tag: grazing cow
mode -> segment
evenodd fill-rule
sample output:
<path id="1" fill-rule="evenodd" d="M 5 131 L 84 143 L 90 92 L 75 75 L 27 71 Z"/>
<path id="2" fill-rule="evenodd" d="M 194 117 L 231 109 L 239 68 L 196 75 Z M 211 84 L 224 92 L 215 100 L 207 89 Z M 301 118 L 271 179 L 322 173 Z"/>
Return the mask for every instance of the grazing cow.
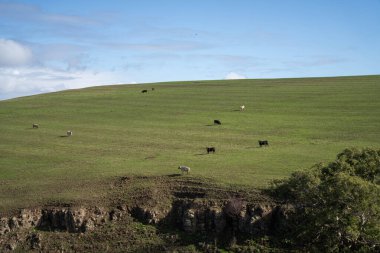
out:
<path id="1" fill-rule="evenodd" d="M 32 127 L 35 128 L 39 128 L 39 125 L 37 124 L 33 124 Z"/>
<path id="2" fill-rule="evenodd" d="M 187 172 L 187 175 L 190 171 L 190 167 L 184 166 L 179 166 L 178 169 L 180 169 L 183 175 L 184 172 Z"/>
<path id="3" fill-rule="evenodd" d="M 145 89 L 145 90 L 140 91 L 143 93 L 147 93 L 149 91 Z"/>
<path id="4" fill-rule="evenodd" d="M 241 105 L 240 107 L 240 111 L 243 111 L 245 109 L 245 105 Z"/>
<path id="5" fill-rule="evenodd" d="M 154 88 L 150 89 L 153 91 L 156 89 Z"/>
<path id="6" fill-rule="evenodd" d="M 263 146 L 268 146 L 269 144 L 267 140 L 261 140 L 263 141 L 259 140 L 258 142 L 261 148 Z"/>
<path id="7" fill-rule="evenodd" d="M 69 137 L 73 135 L 73 132 L 71 131 L 67 131 L 67 136 Z"/>
<path id="8" fill-rule="evenodd" d="M 216 153 L 215 152 L 215 147 L 206 147 L 208 155 L 210 152 Z"/>
<path id="9" fill-rule="evenodd" d="M 219 120 L 214 120 L 214 124 L 217 125 L 221 125 L 221 121 Z"/>

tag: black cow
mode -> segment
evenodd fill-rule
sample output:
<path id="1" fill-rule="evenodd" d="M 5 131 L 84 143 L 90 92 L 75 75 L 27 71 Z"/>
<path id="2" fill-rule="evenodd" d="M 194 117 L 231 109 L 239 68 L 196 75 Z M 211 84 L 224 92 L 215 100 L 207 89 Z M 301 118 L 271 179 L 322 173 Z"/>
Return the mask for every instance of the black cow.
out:
<path id="1" fill-rule="evenodd" d="M 259 140 L 258 142 L 260 146 L 260 147 L 265 146 L 269 146 L 269 144 L 267 140 L 261 140 L 263 141 Z"/>
<path id="2" fill-rule="evenodd" d="M 149 90 L 143 90 L 140 92 L 145 93 L 149 92 L 147 91 Z"/>
<path id="3" fill-rule="evenodd" d="M 208 155 L 210 152 L 216 153 L 215 152 L 215 147 L 206 147 Z"/>
<path id="4" fill-rule="evenodd" d="M 156 88 L 151 88 L 152 91 L 156 90 L 154 89 Z"/>
<path id="5" fill-rule="evenodd" d="M 217 125 L 221 125 L 221 121 L 219 120 L 214 120 L 214 124 Z"/>

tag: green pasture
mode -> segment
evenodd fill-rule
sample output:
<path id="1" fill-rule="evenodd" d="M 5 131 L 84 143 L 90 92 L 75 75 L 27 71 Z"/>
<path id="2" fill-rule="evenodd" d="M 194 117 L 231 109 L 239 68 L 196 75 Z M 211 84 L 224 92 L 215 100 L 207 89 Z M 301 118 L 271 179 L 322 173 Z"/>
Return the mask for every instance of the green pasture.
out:
<path id="1" fill-rule="evenodd" d="M 267 186 L 271 180 L 285 177 L 295 170 L 306 169 L 317 163 L 330 161 L 346 147 L 380 147 L 380 76 L 250 80 L 233 80 L 182 82 L 94 87 L 0 101 L 0 210 L 44 203 L 50 201 L 77 201 L 102 197 L 114 177 L 129 175 L 169 175 L 179 173 L 178 165 L 191 166 L 191 176 L 199 176 L 213 179 L 222 184 L 262 188 Z M 269 140 L 269 147 L 258 148 L 258 140 Z M 206 155 L 206 146 L 214 146 L 217 153 Z M 213 126 L 213 119 L 219 119 L 223 125 Z M 67 130 L 73 130 L 73 136 L 65 137 Z M 39 123 L 39 129 L 32 129 L 33 123 Z M 245 111 L 239 111 L 239 105 L 245 105 Z M 144 89 L 148 89 L 148 93 L 140 93 Z"/>

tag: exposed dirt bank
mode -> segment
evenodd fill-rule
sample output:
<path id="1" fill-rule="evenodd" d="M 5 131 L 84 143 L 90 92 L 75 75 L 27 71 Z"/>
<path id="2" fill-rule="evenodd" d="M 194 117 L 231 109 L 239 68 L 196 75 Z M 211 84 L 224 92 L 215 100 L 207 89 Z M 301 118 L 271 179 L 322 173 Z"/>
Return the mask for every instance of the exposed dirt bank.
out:
<path id="1" fill-rule="evenodd" d="M 38 207 L 31 209 L 22 209 L 16 215 L 0 217 L 0 251 L 11 251 L 15 250 L 45 252 L 97 251 L 110 252 L 131 252 L 142 251 L 146 252 L 179 251 L 207 251 L 214 252 L 217 248 L 235 244 L 240 240 L 267 238 L 276 231 L 286 217 L 286 209 L 261 192 L 253 190 L 236 190 L 232 188 L 223 188 L 207 180 L 184 176 L 173 175 L 164 177 L 124 177 L 118 179 L 112 184 L 108 200 L 96 206 L 87 205 L 77 206 L 54 206 Z"/>

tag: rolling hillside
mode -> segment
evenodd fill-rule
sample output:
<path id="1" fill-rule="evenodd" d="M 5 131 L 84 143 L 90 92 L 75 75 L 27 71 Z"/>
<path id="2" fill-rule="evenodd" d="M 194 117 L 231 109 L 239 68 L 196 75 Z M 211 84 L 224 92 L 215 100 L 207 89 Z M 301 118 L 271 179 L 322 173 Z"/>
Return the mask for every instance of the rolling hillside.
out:
<path id="1" fill-rule="evenodd" d="M 292 171 L 309 168 L 316 163 L 333 160 L 336 154 L 347 147 L 380 147 L 380 76 L 288 79 L 178 82 L 134 85 L 105 86 L 59 92 L 20 98 L 0 102 L 0 210 L 50 202 L 69 202 L 100 198 L 110 186 L 109 182 L 117 176 L 134 175 L 166 175 L 179 173 L 178 165 L 191 166 L 191 175 L 214 179 L 221 184 L 262 188 L 267 186 L 271 180 L 288 176 Z M 258 148 L 258 140 L 269 140 L 269 147 Z M 217 153 L 206 155 L 206 146 L 214 146 Z M 221 126 L 212 125 L 215 118 L 222 122 Z M 73 131 L 73 136 L 65 137 L 67 129 Z M 39 123 L 39 129 L 32 129 L 33 123 Z M 239 106 L 245 104 L 245 111 L 240 111 Z M 147 93 L 140 92 L 147 88 Z"/>

